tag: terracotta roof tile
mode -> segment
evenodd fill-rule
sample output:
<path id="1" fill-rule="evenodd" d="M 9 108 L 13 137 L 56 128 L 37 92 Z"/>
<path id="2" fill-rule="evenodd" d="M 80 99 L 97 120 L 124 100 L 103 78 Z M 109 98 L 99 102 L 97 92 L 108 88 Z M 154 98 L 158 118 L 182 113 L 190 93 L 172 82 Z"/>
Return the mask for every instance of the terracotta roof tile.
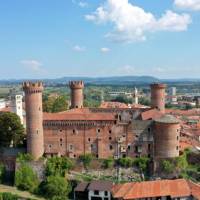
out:
<path id="1" fill-rule="evenodd" d="M 146 111 L 145 111 L 141 113 L 141 116 L 142 120 L 157 119 L 163 116 L 163 112 L 162 114 L 159 110 L 155 109 L 151 109 Z"/>
<path id="2" fill-rule="evenodd" d="M 43 120 L 46 121 L 63 121 L 67 120 L 76 121 L 81 121 L 85 120 L 90 121 L 100 121 L 98 120 L 105 121 L 112 121 L 116 120 L 115 117 L 115 115 L 111 113 L 93 113 L 87 112 L 89 113 L 79 112 L 75 112 L 69 111 L 71 112 L 54 113 L 43 113 Z"/>
<path id="3" fill-rule="evenodd" d="M 186 197 L 191 195 L 192 194 L 192 190 L 189 185 L 187 181 L 183 179 L 178 179 L 174 180 L 166 180 L 150 181 L 125 184 L 120 185 L 120 187 L 117 186 L 114 187 L 113 192 L 114 199 L 115 198 L 121 198 L 125 200 L 134 199 L 145 198 L 152 197 L 171 196 L 172 198 L 177 197 Z M 199 185 L 195 185 L 194 187 L 193 185 L 193 194 L 194 192 L 197 197 L 199 195 L 199 191 L 200 187 Z M 116 191 L 115 187 L 118 187 Z"/>
<path id="4" fill-rule="evenodd" d="M 116 102 L 102 102 L 100 106 L 100 108 L 129 108 L 128 105 L 124 104 L 126 103 Z"/>

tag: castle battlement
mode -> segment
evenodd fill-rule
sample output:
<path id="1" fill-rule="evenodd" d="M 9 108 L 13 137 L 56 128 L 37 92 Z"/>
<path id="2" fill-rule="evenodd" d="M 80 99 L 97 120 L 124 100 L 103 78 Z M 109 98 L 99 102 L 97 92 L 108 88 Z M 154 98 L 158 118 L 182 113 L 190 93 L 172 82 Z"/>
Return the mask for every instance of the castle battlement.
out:
<path id="1" fill-rule="evenodd" d="M 27 92 L 27 91 L 34 92 L 42 92 L 43 90 L 43 84 L 40 80 L 39 82 L 23 82 L 22 85 L 24 91 Z"/>
<path id="2" fill-rule="evenodd" d="M 166 88 L 166 84 L 158 83 L 153 83 L 152 85 L 151 83 L 151 88 L 160 89 L 165 89 Z"/>
<path id="3" fill-rule="evenodd" d="M 70 81 L 69 83 L 69 87 L 72 89 L 83 89 L 84 87 L 84 83 L 81 79 L 80 81 Z"/>

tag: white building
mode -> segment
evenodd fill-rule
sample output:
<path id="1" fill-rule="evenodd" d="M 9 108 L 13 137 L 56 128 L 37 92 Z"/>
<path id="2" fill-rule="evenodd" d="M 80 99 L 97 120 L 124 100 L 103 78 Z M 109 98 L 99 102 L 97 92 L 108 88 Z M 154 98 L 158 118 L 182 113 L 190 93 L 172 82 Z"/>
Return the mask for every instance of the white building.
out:
<path id="1" fill-rule="evenodd" d="M 18 115 L 20 119 L 22 124 L 24 124 L 23 115 L 24 115 L 23 106 L 23 93 L 15 90 L 16 89 L 12 89 L 11 91 L 10 89 L 10 95 L 9 93 L 10 101 L 9 103 L 10 111 Z"/>
<path id="2" fill-rule="evenodd" d="M 0 99 L 0 109 L 2 109 L 6 107 L 6 103 L 5 99 Z"/>

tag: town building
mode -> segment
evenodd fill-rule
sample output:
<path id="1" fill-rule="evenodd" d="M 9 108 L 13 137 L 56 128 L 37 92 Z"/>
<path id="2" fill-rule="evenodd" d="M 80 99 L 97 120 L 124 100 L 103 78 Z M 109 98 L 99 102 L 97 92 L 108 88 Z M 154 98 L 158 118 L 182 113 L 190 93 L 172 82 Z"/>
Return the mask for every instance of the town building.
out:
<path id="1" fill-rule="evenodd" d="M 175 179 L 173 180 L 157 180 L 151 181 L 135 182 L 131 182 L 119 184 L 112 184 L 112 182 L 106 181 L 92 181 L 91 183 L 87 183 L 83 182 L 77 185 L 74 191 L 74 199 L 77 200 L 111 200 L 109 199 L 116 200 L 200 200 L 200 185 L 191 181 L 183 179 Z M 92 194 L 96 193 L 96 195 Z"/>

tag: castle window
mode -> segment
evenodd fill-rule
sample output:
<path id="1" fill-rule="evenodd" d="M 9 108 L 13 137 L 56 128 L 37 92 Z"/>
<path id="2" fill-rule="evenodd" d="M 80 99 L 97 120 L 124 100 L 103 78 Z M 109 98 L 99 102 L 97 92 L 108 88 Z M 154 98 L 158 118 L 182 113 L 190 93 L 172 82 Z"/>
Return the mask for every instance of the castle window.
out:
<path id="1" fill-rule="evenodd" d="M 92 139 L 88 138 L 88 142 L 92 141 L 90 140 Z"/>
<path id="2" fill-rule="evenodd" d="M 177 136 L 177 140 L 179 140 L 179 136 Z"/>
<path id="3" fill-rule="evenodd" d="M 112 150 L 113 148 L 112 144 L 111 146 L 110 144 L 109 149 Z"/>
<path id="4" fill-rule="evenodd" d="M 76 132 L 74 128 L 73 131 L 74 134 Z"/>
<path id="5" fill-rule="evenodd" d="M 148 149 L 150 152 L 151 146 L 151 144 L 148 144 Z"/>
<path id="6" fill-rule="evenodd" d="M 60 143 L 61 148 L 62 147 L 62 143 Z"/>
<path id="7" fill-rule="evenodd" d="M 96 156 L 97 159 L 99 157 L 97 153 Z"/>
<path id="8" fill-rule="evenodd" d="M 39 108 L 39 112 L 41 110 L 40 106 Z"/>
<path id="9" fill-rule="evenodd" d="M 51 144 L 47 146 L 49 146 L 50 149 L 52 146 Z"/>
<path id="10" fill-rule="evenodd" d="M 76 154 L 74 154 L 74 158 L 76 158 Z"/>
<path id="11" fill-rule="evenodd" d="M 61 137 L 60 140 L 61 143 L 63 141 Z"/>
<path id="12" fill-rule="evenodd" d="M 112 133 L 111 129 L 110 131 L 109 129 L 109 133 Z"/>
<path id="13" fill-rule="evenodd" d="M 177 129 L 177 132 L 179 132 L 179 129 Z"/>
<path id="14" fill-rule="evenodd" d="M 180 149 L 178 148 L 180 147 L 176 146 L 176 150 Z"/>
<path id="15" fill-rule="evenodd" d="M 59 131 L 62 132 L 62 130 Z"/>
<path id="16" fill-rule="evenodd" d="M 112 137 L 109 137 L 109 140 L 112 140 Z"/>
<path id="17" fill-rule="evenodd" d="M 97 133 L 100 133 L 100 129 L 96 130 L 99 132 Z"/>
<path id="18" fill-rule="evenodd" d="M 152 129 L 148 128 L 148 132 L 151 132 L 151 130 Z"/>
<path id="19" fill-rule="evenodd" d="M 37 130 L 36 133 L 39 134 L 39 130 Z"/>
<path id="20" fill-rule="evenodd" d="M 73 150 L 73 145 L 71 143 L 69 146 L 69 150 Z"/>
<path id="21" fill-rule="evenodd" d="M 128 148 L 129 151 L 131 149 L 131 145 L 129 143 Z"/>

